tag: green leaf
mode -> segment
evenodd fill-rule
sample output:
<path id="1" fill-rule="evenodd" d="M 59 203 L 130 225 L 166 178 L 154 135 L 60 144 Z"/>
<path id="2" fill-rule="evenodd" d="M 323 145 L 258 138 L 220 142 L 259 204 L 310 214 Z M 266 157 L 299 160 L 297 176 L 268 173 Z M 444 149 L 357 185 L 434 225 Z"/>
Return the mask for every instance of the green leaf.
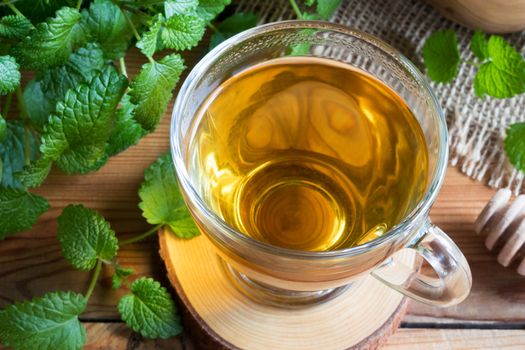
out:
<path id="1" fill-rule="evenodd" d="M 19 66 L 13 57 L 9 56 L 0 56 L 0 95 L 4 95 L 15 91 L 20 84 L 21 75 L 19 71 Z"/>
<path id="2" fill-rule="evenodd" d="M 58 237 L 63 255 L 75 268 L 83 270 L 90 270 L 94 268 L 98 259 L 109 261 L 115 257 L 118 249 L 118 241 L 108 222 L 94 210 L 87 208 L 82 205 L 68 205 L 62 212 L 58 219 Z"/>
<path id="3" fill-rule="evenodd" d="M 304 1 L 305 5 L 309 6 L 313 6 L 313 5 L 315 2 L 315 0 L 306 0 Z"/>
<path id="4" fill-rule="evenodd" d="M 117 110 L 116 117 L 115 126 L 109 140 L 107 154 L 111 156 L 121 152 L 131 146 L 136 144 L 145 134 L 144 130 L 138 122 L 134 118 L 133 114 L 135 107 L 130 101 L 130 97 L 126 93 L 121 102 L 121 107 Z"/>
<path id="5" fill-rule="evenodd" d="M 203 36 L 206 28 L 206 22 L 197 16 L 191 15 L 174 15 L 166 20 L 163 25 L 163 29 L 161 32 L 161 37 L 164 47 L 179 50 L 184 50 L 189 49 L 197 45 Z"/>
<path id="6" fill-rule="evenodd" d="M 8 15 L 0 18 L 0 36 L 9 39 L 17 39 L 19 40 L 27 36 L 33 27 L 30 21 L 26 18 L 22 16 L 14 15 Z"/>
<path id="7" fill-rule="evenodd" d="M 7 133 L 7 124 L 5 120 L 1 114 L 0 115 L 0 143 L 4 141 Z M 2 170 L 0 170 L 0 175 L 2 172 Z"/>
<path id="8" fill-rule="evenodd" d="M 99 169 L 107 160 L 106 149 L 114 120 L 115 110 L 127 86 L 127 78 L 117 73 L 113 67 L 107 66 L 101 73 L 93 78 L 89 85 L 81 84 L 73 90 L 69 90 L 66 94 L 64 101 L 58 103 L 56 107 L 56 114 L 51 115 L 42 135 L 41 153 L 45 159 L 55 160 L 58 167 L 66 173 L 84 173 Z"/>
<path id="9" fill-rule="evenodd" d="M 112 288 L 114 289 L 118 289 L 120 288 L 124 278 L 133 274 L 134 270 L 131 268 L 123 268 L 117 265 L 115 268 L 114 274 L 112 276 Z"/>
<path id="10" fill-rule="evenodd" d="M 210 42 L 210 49 L 216 46 L 223 41 L 235 35 L 236 34 L 253 27 L 257 25 L 259 18 L 255 13 L 250 12 L 248 13 L 237 13 L 229 17 L 222 22 L 217 26 L 218 32 L 213 35 Z"/>
<path id="11" fill-rule="evenodd" d="M 199 0 L 168 0 L 164 2 L 165 18 L 169 18 L 175 15 L 186 14 L 190 14 L 195 12 L 199 4 Z"/>
<path id="12" fill-rule="evenodd" d="M 475 77 L 474 84 L 475 93 L 479 98 L 485 95 L 489 95 L 496 98 L 509 98 L 521 93 L 525 92 L 525 62 L 522 56 L 509 44 L 501 37 L 493 35 L 489 38 L 487 50 L 490 60 L 482 64 Z"/>
<path id="13" fill-rule="evenodd" d="M 470 46 L 471 50 L 477 58 L 483 61 L 489 57 L 487 40 L 485 34 L 480 30 L 476 30 L 472 36 Z"/>
<path id="14" fill-rule="evenodd" d="M 17 0 L 16 3 L 16 7 L 29 19 L 35 23 L 44 21 L 47 18 L 54 15 L 57 10 L 63 6 L 67 6 L 72 1 L 68 0 Z"/>
<path id="15" fill-rule="evenodd" d="M 231 3 L 231 0 L 199 0 L 199 6 L 197 9 L 197 13 L 200 18 L 207 22 L 211 21 L 219 14 L 223 11 L 225 7 Z"/>
<path id="16" fill-rule="evenodd" d="M 338 7 L 341 2 L 341 0 L 317 0 L 317 12 L 321 18 L 326 20 L 330 19 L 335 11 Z"/>
<path id="17" fill-rule="evenodd" d="M 145 172 L 145 178 L 139 190 L 139 196 L 141 200 L 139 207 L 142 211 L 144 216 L 150 224 L 155 225 L 159 224 L 168 225 L 173 232 L 179 237 L 184 238 L 191 238 L 200 234 L 186 206 L 179 189 L 175 174 L 174 166 L 172 162 L 170 154 L 165 154 L 159 158 L 156 162 L 152 163 Z"/>
<path id="18" fill-rule="evenodd" d="M 37 195 L 32 194 L 24 190 L 2 187 L 0 187 L 0 240 L 12 234 L 30 229 L 36 222 L 39 216 L 48 210 L 49 205 L 46 199 Z M 1 327 L 2 322 L 0 322 Z"/>
<path id="19" fill-rule="evenodd" d="M 460 58 L 456 33 L 452 30 L 438 30 L 430 35 L 423 47 L 423 56 L 428 75 L 433 80 L 437 82 L 449 82 L 457 75 Z"/>
<path id="20" fill-rule="evenodd" d="M 85 31 L 88 40 L 99 44 L 107 58 L 112 59 L 117 59 L 123 57 L 127 50 L 133 34 L 124 14 L 121 9 L 109 0 L 97 0 L 90 5 L 89 10 L 82 11 L 82 25 Z"/>
<path id="21" fill-rule="evenodd" d="M 8 121 L 5 139 L 0 144 L 0 157 L 2 160 L 3 165 L 1 186 L 6 187 L 18 188 L 22 189 L 23 187 L 21 183 L 15 178 L 14 174 L 22 170 L 26 162 L 26 140 L 29 147 L 29 161 L 36 159 L 38 152 L 38 145 L 31 132 L 26 132 L 26 130 L 22 123 L 18 121 Z"/>
<path id="22" fill-rule="evenodd" d="M 504 146 L 507 157 L 510 163 L 520 171 L 525 172 L 525 122 L 520 122 L 518 123 L 511 124 L 507 130 L 507 135 L 505 139 Z"/>
<path id="23" fill-rule="evenodd" d="M 58 65 L 68 60 L 72 50 L 84 40 L 83 31 L 79 23 L 82 16 L 76 9 L 65 7 L 56 12 L 56 16 L 47 20 L 46 22 L 38 24 L 35 30 L 22 40 L 14 49 L 15 54 L 19 62 L 24 68 L 42 70 L 48 67 Z"/>
<path id="24" fill-rule="evenodd" d="M 82 295 L 71 292 L 55 292 L 46 294 L 42 297 L 20 303 L 9 305 L 0 313 L 0 342 L 15 350 L 38 349 L 69 350 L 78 350 L 82 348 L 86 340 L 86 331 L 77 317 L 86 309 L 86 300 Z"/>
<path id="25" fill-rule="evenodd" d="M 128 326 L 146 338 L 159 338 L 166 339 L 177 335 L 181 333 L 182 329 L 175 305 L 168 292 L 157 282 L 150 278 L 139 278 L 132 283 L 131 290 L 132 294 L 122 297 L 118 305 L 118 309 L 122 318 Z"/>
<path id="26" fill-rule="evenodd" d="M 23 170 L 15 173 L 15 177 L 23 186 L 28 187 L 39 187 L 44 181 L 47 177 L 51 169 L 52 163 L 49 159 L 39 158 L 36 162 L 32 163 L 28 166 L 24 166 Z"/>
<path id="27" fill-rule="evenodd" d="M 143 54 L 150 57 L 160 48 L 159 44 L 159 40 L 162 24 L 164 20 L 161 14 L 157 14 L 150 22 L 148 31 L 144 32 L 140 40 L 136 43 L 136 47 L 140 49 Z"/>
<path id="28" fill-rule="evenodd" d="M 25 104 L 30 118 L 37 127 L 42 130 L 48 119 L 50 114 L 54 112 L 57 102 L 63 100 L 68 90 L 74 88 L 83 83 L 89 83 L 100 71 L 104 67 L 105 63 L 102 50 L 96 44 L 89 44 L 81 48 L 71 55 L 69 61 L 62 66 L 56 67 L 45 71 L 39 76 L 28 83 L 23 94 Z"/>
<path id="29" fill-rule="evenodd" d="M 152 131 L 156 128 L 166 109 L 169 101 L 172 97 L 172 91 L 179 79 L 181 73 L 185 67 L 182 58 L 177 54 L 171 54 L 163 58 L 157 62 L 148 63 L 142 66 L 140 73 L 137 75 L 131 84 L 129 94 L 131 98 L 131 102 L 137 106 L 134 113 L 135 118 L 147 132 Z"/>

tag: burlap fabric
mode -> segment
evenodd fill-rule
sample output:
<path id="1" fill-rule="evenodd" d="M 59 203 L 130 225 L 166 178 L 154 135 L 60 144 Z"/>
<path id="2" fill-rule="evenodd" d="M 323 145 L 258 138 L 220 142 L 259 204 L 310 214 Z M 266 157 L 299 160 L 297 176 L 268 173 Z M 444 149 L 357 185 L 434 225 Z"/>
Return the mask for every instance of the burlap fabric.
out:
<path id="1" fill-rule="evenodd" d="M 507 126 L 513 122 L 525 120 L 525 94 L 509 99 L 500 100 L 488 97 L 480 99 L 475 96 L 472 85 L 476 70 L 473 65 L 461 64 L 458 76 L 453 83 L 445 85 L 432 83 L 446 113 L 450 135 L 450 164 L 458 167 L 465 174 L 475 179 L 484 181 L 494 187 L 509 187 L 516 193 L 525 192 L 524 175 L 513 168 L 507 161 L 503 147 L 503 142 Z M 465 60 L 475 60 L 468 47 L 473 32 L 443 17 L 429 5 L 421 0 L 344 0 L 331 20 L 369 33 L 379 37 L 399 50 L 423 70 L 421 50 L 426 39 L 433 31 L 443 28 L 454 28 L 458 34 L 461 56 Z M 260 14 L 262 23 L 295 18 L 288 0 L 241 0 L 238 5 L 238 11 L 252 11 Z M 521 53 L 525 55 L 525 32 L 505 36 Z"/>

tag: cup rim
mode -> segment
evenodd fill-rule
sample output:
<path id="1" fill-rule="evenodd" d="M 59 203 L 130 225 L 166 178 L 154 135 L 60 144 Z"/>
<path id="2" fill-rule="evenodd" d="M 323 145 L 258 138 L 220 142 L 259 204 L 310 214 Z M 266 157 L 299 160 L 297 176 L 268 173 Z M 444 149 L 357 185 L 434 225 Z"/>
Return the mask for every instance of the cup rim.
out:
<path id="1" fill-rule="evenodd" d="M 444 180 L 446 170 L 448 162 L 448 131 L 445 117 L 438 99 L 424 76 L 414 64 L 396 49 L 373 35 L 339 24 L 326 21 L 308 20 L 287 20 L 264 24 L 244 31 L 226 40 L 206 54 L 193 68 L 183 83 L 176 98 L 172 112 L 170 131 L 170 138 L 171 152 L 175 172 L 180 186 L 186 194 L 185 201 L 189 200 L 201 211 L 220 228 L 221 234 L 226 233 L 228 237 L 268 253 L 298 259 L 312 259 L 343 258 L 358 255 L 376 247 L 388 243 L 404 232 L 408 231 L 412 223 L 417 222 L 426 215 L 435 200 Z M 425 194 L 414 209 L 382 236 L 366 243 L 348 248 L 330 251 L 303 251 L 280 247 L 256 240 L 238 231 L 229 225 L 212 210 L 208 206 L 195 189 L 190 180 L 182 154 L 177 116 L 181 115 L 191 92 L 202 77 L 216 62 L 220 55 L 237 44 L 260 34 L 266 34 L 285 29 L 312 29 L 327 30 L 362 40 L 378 48 L 397 61 L 408 71 L 430 98 L 438 116 L 439 146 L 436 167 L 431 181 Z"/>

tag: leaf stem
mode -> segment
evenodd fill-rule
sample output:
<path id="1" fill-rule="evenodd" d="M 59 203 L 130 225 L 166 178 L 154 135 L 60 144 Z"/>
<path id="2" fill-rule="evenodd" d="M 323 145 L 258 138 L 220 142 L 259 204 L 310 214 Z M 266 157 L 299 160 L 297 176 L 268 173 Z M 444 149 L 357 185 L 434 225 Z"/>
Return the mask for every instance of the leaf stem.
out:
<path id="1" fill-rule="evenodd" d="M 82 4 L 83 0 L 78 0 L 77 2 L 76 9 L 79 10 Z"/>
<path id="2" fill-rule="evenodd" d="M 128 23 L 137 41 L 140 41 L 141 39 L 141 37 L 137 30 L 135 26 L 129 17 L 127 13 L 127 11 L 122 11 L 122 12 Z"/>
<path id="3" fill-rule="evenodd" d="M 299 19 L 303 19 L 303 15 L 298 6 L 295 0 L 289 0 L 292 7 L 296 15 Z"/>
<path id="4" fill-rule="evenodd" d="M 12 3 L 8 0 L 4 0 L 3 2 L 17 15 L 25 18 L 25 17 Z"/>
<path id="5" fill-rule="evenodd" d="M 142 240 L 151 235 L 155 233 L 163 226 L 162 224 L 158 224 L 147 231 L 143 233 L 123 241 L 118 245 L 122 246 L 127 245 Z"/>
<path id="6" fill-rule="evenodd" d="M 121 72 L 127 79 L 128 77 L 128 75 L 125 61 L 124 57 L 121 57 L 119 60 L 119 61 Z"/>
<path id="7" fill-rule="evenodd" d="M 31 127 L 31 123 L 23 97 L 21 87 L 20 89 L 20 85 L 16 90 L 16 95 L 19 108 L 20 112 L 20 116 L 24 124 L 25 130 L 24 140 L 25 152 L 25 165 L 29 165 L 31 160 L 30 157 L 31 153 L 30 152 L 30 132 L 29 128 Z"/>
<path id="8" fill-rule="evenodd" d="M 90 298 L 93 292 L 101 272 L 102 264 L 102 260 L 98 259 L 96 264 L 95 269 L 92 275 L 90 283 L 86 292 L 85 296 L 86 302 Z"/>
<path id="9" fill-rule="evenodd" d="M 467 64 L 472 65 L 476 67 L 476 68 L 480 68 L 482 64 L 483 63 L 479 63 L 471 60 L 468 60 L 464 62 Z"/>
<path id="10" fill-rule="evenodd" d="M 210 22 L 207 23 L 208 26 L 213 32 L 218 33 L 219 31 L 217 27 Z"/>
<path id="11" fill-rule="evenodd" d="M 3 110 L 3 112 L 6 119 L 7 117 L 10 109 L 12 98 L 12 93 L 11 93 L 6 96 L 5 104 Z"/>

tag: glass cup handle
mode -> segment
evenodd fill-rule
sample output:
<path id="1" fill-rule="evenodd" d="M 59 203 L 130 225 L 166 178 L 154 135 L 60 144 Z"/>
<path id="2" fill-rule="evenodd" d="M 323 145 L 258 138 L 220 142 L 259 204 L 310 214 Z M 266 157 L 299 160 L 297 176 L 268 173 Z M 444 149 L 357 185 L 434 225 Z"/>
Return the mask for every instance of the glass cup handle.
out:
<path id="1" fill-rule="evenodd" d="M 429 275 L 417 270 L 398 261 L 393 257 L 375 269 L 371 275 L 390 287 L 418 301 L 432 305 L 445 307 L 457 304 L 464 300 L 470 292 L 472 281 L 472 277 L 469 265 L 465 257 L 454 242 L 438 227 L 427 221 L 424 233 L 406 247 L 414 250 L 430 264 L 436 275 Z"/>

